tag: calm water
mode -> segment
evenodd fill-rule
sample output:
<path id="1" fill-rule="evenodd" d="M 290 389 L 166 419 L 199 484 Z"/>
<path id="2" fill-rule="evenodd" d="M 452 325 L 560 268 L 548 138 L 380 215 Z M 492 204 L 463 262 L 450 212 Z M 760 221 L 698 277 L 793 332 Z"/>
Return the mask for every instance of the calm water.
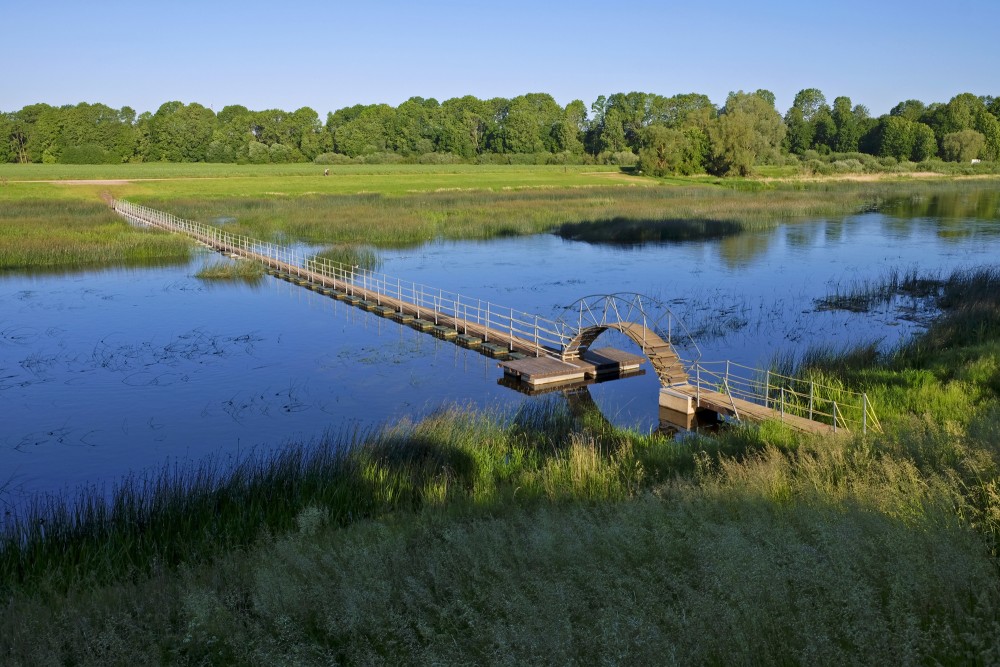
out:
<path id="1" fill-rule="evenodd" d="M 31 494 L 112 482 L 123 475 L 180 459 L 237 455 L 253 448 L 266 448 L 425 413 L 452 404 L 507 409 L 532 399 L 497 384 L 502 375 L 496 361 L 271 277 L 256 286 L 206 283 L 192 277 L 201 265 L 218 257 L 204 253 L 187 266 L 95 271 L 57 275 L 0 277 L 0 494 L 0 504 Z M 995 263 L 1000 247 L 1000 226 L 991 215 L 899 218 L 877 214 L 783 226 L 773 231 L 704 242 L 621 248 L 566 241 L 550 235 L 485 242 L 436 243 L 411 250 L 384 252 L 384 272 L 550 317 L 585 295 L 636 291 L 666 301 L 695 333 L 704 360 L 729 359 L 753 366 L 765 365 L 777 354 L 797 354 L 817 344 L 843 345 L 880 338 L 887 348 L 920 329 L 919 318 L 903 306 L 865 315 L 817 311 L 814 299 L 827 295 L 835 285 L 876 278 L 893 269 L 947 270 Z M 616 423 L 649 429 L 657 427 L 657 382 L 650 369 L 645 376 L 594 385 L 588 390 L 605 415 Z M 608 334 L 597 342 L 637 351 L 628 341 Z"/>

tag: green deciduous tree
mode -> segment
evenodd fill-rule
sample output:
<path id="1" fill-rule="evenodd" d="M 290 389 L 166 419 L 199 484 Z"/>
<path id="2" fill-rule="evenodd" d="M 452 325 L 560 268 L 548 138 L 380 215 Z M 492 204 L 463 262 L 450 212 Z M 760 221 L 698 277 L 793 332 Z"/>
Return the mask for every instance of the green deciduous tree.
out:
<path id="1" fill-rule="evenodd" d="M 778 158 L 781 145 L 785 137 L 786 129 L 781 117 L 772 105 L 765 99 L 755 94 L 740 91 L 730 94 L 717 119 L 710 125 L 708 133 L 710 151 L 709 170 L 713 173 L 724 175 L 750 175 L 755 164 L 771 162 Z"/>
<path id="2" fill-rule="evenodd" d="M 858 152 L 860 138 L 862 133 L 860 119 L 855 115 L 850 98 L 845 96 L 835 98 L 831 116 L 836 128 L 836 135 L 833 147 L 834 151 L 841 152 Z"/>
<path id="3" fill-rule="evenodd" d="M 934 157 L 938 151 L 938 144 L 933 131 L 930 127 L 922 123 L 917 122 L 913 124 L 913 144 L 910 159 L 916 162 L 920 162 Z"/>
<path id="4" fill-rule="evenodd" d="M 352 119 L 337 127 L 334 133 L 334 149 L 338 152 L 353 157 L 384 152 L 388 149 L 389 135 L 390 129 L 394 120 L 395 111 L 391 106 L 384 104 L 364 106 Z"/>
<path id="5" fill-rule="evenodd" d="M 899 103 L 890 110 L 889 115 L 902 117 L 914 122 L 921 120 L 922 117 L 926 110 L 926 105 L 921 101 L 913 99 L 909 99 Z"/>
<path id="6" fill-rule="evenodd" d="M 150 159 L 174 162 L 202 162 L 206 160 L 216 125 L 216 118 L 214 112 L 198 103 L 184 104 L 178 101 L 171 101 L 163 104 L 149 120 Z"/>
<path id="7" fill-rule="evenodd" d="M 640 149 L 638 166 L 646 175 L 663 176 L 673 174 L 692 174 L 702 171 L 703 154 L 700 138 L 701 131 L 695 127 L 684 130 L 675 129 L 656 124 L 642 129 L 642 145 Z"/>
<path id="8" fill-rule="evenodd" d="M 978 157 L 985 144 L 985 138 L 983 134 L 970 129 L 945 134 L 942 140 L 942 152 L 945 160 L 957 162 L 966 162 Z"/>

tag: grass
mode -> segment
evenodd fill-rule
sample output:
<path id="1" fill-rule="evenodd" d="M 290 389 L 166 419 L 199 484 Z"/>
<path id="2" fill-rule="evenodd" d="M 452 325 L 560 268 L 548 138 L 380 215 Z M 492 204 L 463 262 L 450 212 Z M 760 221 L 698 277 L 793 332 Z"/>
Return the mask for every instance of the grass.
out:
<path id="1" fill-rule="evenodd" d="M 328 248 L 316 254 L 318 258 L 325 259 L 349 267 L 354 267 L 370 271 L 378 271 L 382 266 L 382 259 L 377 250 L 371 246 L 361 245 L 340 245 Z"/>
<path id="2" fill-rule="evenodd" d="M 534 411 L 503 417 L 452 412 L 348 441 L 335 439 L 319 447 L 294 447 L 272 459 L 250 459 L 232 473 L 209 467 L 126 483 L 109 507 L 90 501 L 63 519 L 52 507 L 33 516 L 27 531 L 11 535 L 2 552 L 8 601 L 0 616 L 0 647 L 8 665 L 44 662 L 319 663 L 616 662 L 717 663 L 745 661 L 842 663 L 864 658 L 961 664 L 996 649 L 1000 587 L 978 517 L 1000 506 L 996 492 L 976 497 L 954 472 L 974 462 L 995 474 L 996 459 L 972 443 L 949 464 L 929 465 L 917 456 L 948 442 L 945 431 L 914 432 L 880 443 L 862 439 L 814 439 L 767 426 L 683 443 L 582 423 L 551 402 Z"/>
<path id="3" fill-rule="evenodd" d="M 839 283 L 834 285 L 832 293 L 816 301 L 819 310 L 845 310 L 853 312 L 869 312 L 875 307 L 888 304 L 898 297 L 907 297 L 926 301 L 938 296 L 942 288 L 943 282 L 938 276 L 921 274 L 917 267 L 902 271 L 894 267 L 877 278 L 858 281 L 845 285 Z"/>
<path id="4" fill-rule="evenodd" d="M 236 280 L 253 283 L 261 281 L 266 272 L 262 263 L 245 260 L 235 260 L 233 261 L 215 261 L 204 266 L 195 274 L 196 278 L 207 280 Z"/>
<path id="5" fill-rule="evenodd" d="M 132 227 L 102 203 L 22 201 L 7 203 L 0 208 L 0 270 L 30 270 L 113 265 L 141 266 L 172 261 L 183 262 L 190 257 L 190 245 L 187 240 L 171 234 Z"/>
<path id="6" fill-rule="evenodd" d="M 231 165 L 0 165 L 0 173 L 19 173 L 23 179 L 0 186 L 6 251 L 2 267 L 85 263 L 113 264 L 179 253 L 180 241 L 164 242 L 119 226 L 121 251 L 107 250 L 108 236 L 91 238 L 81 224 L 65 229 L 63 242 L 34 220 L 69 216 L 82 222 L 84 209 L 96 220 L 97 201 L 108 196 L 125 197 L 191 220 L 235 219 L 226 229 L 257 238 L 345 246 L 393 247 L 410 246 L 438 239 L 482 239 L 553 232 L 578 240 L 629 244 L 731 236 L 741 232 L 771 228 L 783 222 L 841 216 L 883 208 L 912 214 L 941 209 L 947 199 L 950 211 L 964 203 L 983 215 L 996 208 L 996 180 L 876 182 L 872 183 L 731 181 L 701 177 L 683 181 L 687 185 L 666 185 L 617 171 L 597 171 L 588 167 L 497 167 L 462 165 L 435 167 L 413 165 L 336 167 L 328 178 L 312 171 L 310 165 L 235 166 Z M 44 182 L 45 178 L 102 177 L 147 179 L 114 184 L 74 185 Z"/>

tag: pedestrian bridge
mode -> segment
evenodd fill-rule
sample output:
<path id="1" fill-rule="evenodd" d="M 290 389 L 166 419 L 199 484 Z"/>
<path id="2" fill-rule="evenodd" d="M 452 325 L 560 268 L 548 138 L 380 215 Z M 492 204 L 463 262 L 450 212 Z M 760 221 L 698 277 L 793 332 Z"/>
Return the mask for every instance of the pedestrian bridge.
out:
<path id="1" fill-rule="evenodd" d="M 506 378 L 531 390 L 562 388 L 640 373 L 642 364 L 648 359 L 661 384 L 659 402 L 677 424 L 690 429 L 699 415 L 710 413 L 738 421 L 778 420 L 802 432 L 824 432 L 881 430 L 866 394 L 790 378 L 728 362 L 703 363 L 699 350 L 682 323 L 665 304 L 638 294 L 590 295 L 567 307 L 558 318 L 547 318 L 483 300 L 340 263 L 227 231 L 123 200 L 113 200 L 113 209 L 133 224 L 182 233 L 219 252 L 263 264 L 272 275 L 497 358 Z M 618 331 L 637 345 L 642 356 L 610 348 L 593 347 L 605 331 Z"/>

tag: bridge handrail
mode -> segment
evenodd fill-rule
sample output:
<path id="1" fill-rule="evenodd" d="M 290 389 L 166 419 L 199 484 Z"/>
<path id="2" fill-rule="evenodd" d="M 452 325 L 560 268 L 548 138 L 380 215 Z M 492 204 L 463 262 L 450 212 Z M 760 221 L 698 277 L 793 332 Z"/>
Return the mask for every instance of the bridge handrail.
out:
<path id="1" fill-rule="evenodd" d="M 835 432 L 839 429 L 882 432 L 882 428 L 871 402 L 866 393 L 779 374 L 727 361 L 708 362 L 707 361 L 688 362 L 689 383 L 700 389 L 718 391 L 722 388 L 731 397 L 762 405 L 776 411 L 781 418 L 787 413 L 830 424 Z"/>
<path id="2" fill-rule="evenodd" d="M 315 255 L 307 255 L 284 246 L 229 232 L 214 226 L 180 218 L 172 214 L 123 200 L 113 200 L 112 205 L 117 212 L 135 221 L 181 231 L 206 243 L 224 246 L 286 265 L 304 279 L 308 273 L 318 274 L 379 295 L 409 304 L 415 308 L 433 311 L 464 323 L 505 332 L 505 339 L 512 347 L 514 337 L 542 347 L 544 353 L 558 358 L 570 339 L 564 323 L 476 298 L 349 265 Z"/>

